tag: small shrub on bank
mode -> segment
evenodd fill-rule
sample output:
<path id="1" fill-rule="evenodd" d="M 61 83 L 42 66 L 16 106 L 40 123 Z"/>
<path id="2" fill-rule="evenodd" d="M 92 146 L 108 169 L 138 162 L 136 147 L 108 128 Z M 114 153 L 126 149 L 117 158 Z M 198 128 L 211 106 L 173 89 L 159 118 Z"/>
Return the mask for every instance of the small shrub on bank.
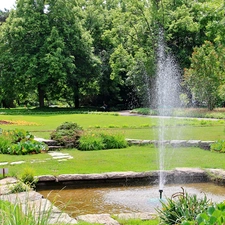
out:
<path id="1" fill-rule="evenodd" d="M 224 153 L 225 151 L 225 140 L 219 140 L 214 143 L 212 144 L 211 145 L 210 147 L 211 151 L 221 152 L 219 153 Z"/>
<path id="2" fill-rule="evenodd" d="M 31 187 L 32 188 L 34 188 L 37 182 L 37 180 L 34 175 L 35 173 L 33 169 L 31 168 L 25 168 L 22 172 L 20 180 L 25 184 Z"/>
<path id="3" fill-rule="evenodd" d="M 11 186 L 10 187 L 10 193 L 15 193 L 26 192 L 31 190 L 31 187 L 30 186 L 26 184 L 21 181 L 18 181 L 17 183 Z"/>
<path id="4" fill-rule="evenodd" d="M 79 143 L 78 149 L 81 150 L 94 150 L 113 149 L 124 148 L 128 146 L 127 142 L 125 139 L 124 135 L 118 134 L 97 133 L 86 133 L 80 138 Z"/>
<path id="5" fill-rule="evenodd" d="M 203 198 L 197 198 L 197 195 L 190 195 L 183 190 L 183 192 L 180 192 L 173 195 L 172 198 L 167 198 L 165 202 L 162 202 L 162 208 L 156 210 L 158 211 L 160 220 L 160 224 L 164 225 L 168 225 L 181 224 L 185 221 L 192 221 L 196 219 L 197 215 L 206 211 L 209 207 L 211 203 L 207 198 L 206 196 Z"/>
<path id="6" fill-rule="evenodd" d="M 61 145 L 66 146 L 68 142 L 69 143 L 72 144 L 73 147 L 76 147 L 79 139 L 83 132 L 82 126 L 81 128 L 77 123 L 70 122 L 66 122 L 64 123 L 58 127 L 57 127 L 55 131 L 53 131 L 50 135 L 51 139 L 56 141 Z"/>

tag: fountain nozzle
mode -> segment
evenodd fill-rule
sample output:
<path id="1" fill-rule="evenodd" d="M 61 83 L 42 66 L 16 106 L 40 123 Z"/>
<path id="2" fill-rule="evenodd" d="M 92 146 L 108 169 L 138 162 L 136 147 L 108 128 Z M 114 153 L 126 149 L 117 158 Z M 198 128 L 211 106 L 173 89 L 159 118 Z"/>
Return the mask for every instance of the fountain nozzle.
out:
<path id="1" fill-rule="evenodd" d="M 161 188 L 159 191 L 160 195 L 160 199 L 162 199 L 162 195 L 163 191 Z"/>

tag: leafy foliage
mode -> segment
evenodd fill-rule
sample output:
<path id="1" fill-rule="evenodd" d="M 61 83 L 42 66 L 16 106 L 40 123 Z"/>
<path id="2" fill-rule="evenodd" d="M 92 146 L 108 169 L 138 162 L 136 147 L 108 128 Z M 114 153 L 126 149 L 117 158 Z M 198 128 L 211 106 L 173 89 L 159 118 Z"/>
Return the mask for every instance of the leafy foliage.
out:
<path id="1" fill-rule="evenodd" d="M 122 0 L 106 1 L 102 0 L 94 1 L 56 0 L 43 1 L 17 0 L 15 9 L 7 12 L 0 12 L 0 19 L 3 23 L 0 27 L 0 64 L 1 68 L 0 81 L 0 100 L 5 107 L 13 107 L 23 102 L 31 102 L 43 106 L 57 100 L 77 107 L 81 105 L 92 104 L 98 105 L 105 101 L 112 108 L 118 105 L 131 109 L 142 106 L 149 106 L 149 101 L 154 104 L 154 96 L 150 94 L 147 98 L 146 92 L 154 88 L 157 54 L 156 54 L 159 27 L 163 29 L 168 48 L 166 50 L 175 54 L 181 70 L 185 68 L 191 73 L 196 72 L 192 80 L 198 80 L 204 70 L 207 71 L 211 70 L 213 74 L 206 74 L 202 87 L 211 98 L 205 100 L 206 94 L 195 91 L 193 86 L 185 85 L 182 94 L 189 98 L 184 100 L 191 104 L 191 93 L 198 100 L 206 102 L 209 108 L 213 108 L 215 104 L 222 104 L 224 100 L 224 80 L 220 80 L 219 90 L 215 91 L 216 74 L 221 78 L 218 73 L 224 73 L 223 63 L 218 67 L 218 61 L 223 58 L 224 47 L 225 43 L 224 38 L 225 31 L 224 24 L 224 0 L 208 0 L 202 1 L 188 0 L 167 1 Z M 222 51 L 217 60 L 213 55 L 209 56 L 205 50 L 205 42 L 209 42 Z M 202 56 L 194 66 L 194 54 L 202 52 Z M 212 89 L 208 88 L 209 79 L 212 79 Z"/>
<path id="2" fill-rule="evenodd" d="M 225 221 L 225 203 L 223 202 L 215 204 L 209 206 L 207 210 L 201 213 L 196 217 L 195 221 L 184 221 L 183 220 L 182 225 L 219 225 L 223 225 Z"/>
<path id="3" fill-rule="evenodd" d="M 210 148 L 212 152 L 213 151 L 223 153 L 225 152 L 225 140 L 219 140 L 215 142 L 216 143 L 211 144 Z"/>
<path id="4" fill-rule="evenodd" d="M 224 50 L 222 46 L 215 46 L 212 42 L 206 41 L 203 46 L 194 49 L 191 60 L 191 67 L 185 71 L 185 81 L 189 88 L 190 88 L 195 100 L 201 102 L 205 102 L 209 110 L 214 109 L 219 98 L 219 93 L 220 87 L 224 82 L 225 78 L 224 73 L 225 69 L 224 64 L 225 60 L 224 55 Z"/>
<path id="5" fill-rule="evenodd" d="M 18 155 L 33 154 L 37 154 L 41 152 L 41 151 L 45 151 L 48 150 L 48 146 L 44 143 L 34 140 L 34 136 L 29 132 L 22 129 L 14 129 L 16 130 L 4 131 L 0 135 L 0 153 L 5 154 Z"/>
<path id="6" fill-rule="evenodd" d="M 225 204 L 224 202 L 214 205 L 210 206 L 207 210 L 207 211 L 202 213 L 198 215 L 196 219 L 198 224 L 201 225 L 208 225 L 215 224 L 220 225 L 224 224 L 225 220 Z"/>
<path id="7" fill-rule="evenodd" d="M 173 198 L 167 198 L 165 202 L 162 202 L 162 209 L 157 209 L 160 219 L 160 224 L 171 225 L 176 224 L 180 224 L 184 221 L 186 220 L 193 221 L 197 216 L 199 214 L 207 210 L 208 209 L 210 205 L 210 201 L 208 200 L 206 196 L 202 199 L 197 197 L 197 195 L 190 195 L 183 190 L 183 191 L 179 193 L 175 193 L 172 197 Z"/>

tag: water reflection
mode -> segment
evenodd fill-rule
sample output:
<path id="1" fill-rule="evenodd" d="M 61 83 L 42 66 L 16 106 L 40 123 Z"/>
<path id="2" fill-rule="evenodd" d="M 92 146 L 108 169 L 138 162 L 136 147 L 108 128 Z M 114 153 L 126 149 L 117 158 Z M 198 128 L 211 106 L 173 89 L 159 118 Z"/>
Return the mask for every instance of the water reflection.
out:
<path id="1" fill-rule="evenodd" d="M 155 208 L 160 206 L 158 186 L 138 186 L 134 187 L 119 187 L 89 188 L 71 189 L 71 187 L 66 187 L 62 190 L 44 191 L 39 191 L 42 195 L 61 208 L 65 206 L 64 210 L 74 217 L 80 215 L 98 213 L 108 213 L 112 214 L 116 213 L 137 212 L 155 212 Z M 210 199 L 215 202 L 220 202 L 225 200 L 225 187 L 215 185 L 211 183 L 200 183 L 196 184 L 170 185 L 164 187 L 163 198 L 170 197 L 175 193 L 182 191 L 181 186 L 190 194 L 197 194 L 198 197 L 202 197 L 206 194 L 208 199 Z"/>

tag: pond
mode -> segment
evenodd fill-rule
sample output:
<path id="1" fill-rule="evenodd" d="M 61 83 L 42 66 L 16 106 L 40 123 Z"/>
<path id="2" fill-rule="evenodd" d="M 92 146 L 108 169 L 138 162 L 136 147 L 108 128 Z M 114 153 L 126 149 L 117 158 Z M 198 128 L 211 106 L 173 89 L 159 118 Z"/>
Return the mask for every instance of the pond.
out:
<path id="1" fill-rule="evenodd" d="M 74 218 L 79 215 L 108 213 L 111 214 L 123 213 L 142 212 L 150 212 L 154 213 L 156 207 L 160 207 L 159 194 L 158 186 L 146 186 L 114 187 L 85 188 L 74 188 L 70 186 L 60 190 L 43 190 L 37 191 L 40 193 L 61 209 L 62 209 L 68 213 Z M 182 192 L 182 188 L 190 194 L 196 194 L 197 196 L 203 198 L 205 194 L 208 198 L 214 202 L 222 202 L 225 198 L 225 187 L 219 186 L 212 183 L 195 183 L 191 184 L 169 185 L 165 186 L 163 192 L 163 199 L 170 197 L 175 193 Z"/>

